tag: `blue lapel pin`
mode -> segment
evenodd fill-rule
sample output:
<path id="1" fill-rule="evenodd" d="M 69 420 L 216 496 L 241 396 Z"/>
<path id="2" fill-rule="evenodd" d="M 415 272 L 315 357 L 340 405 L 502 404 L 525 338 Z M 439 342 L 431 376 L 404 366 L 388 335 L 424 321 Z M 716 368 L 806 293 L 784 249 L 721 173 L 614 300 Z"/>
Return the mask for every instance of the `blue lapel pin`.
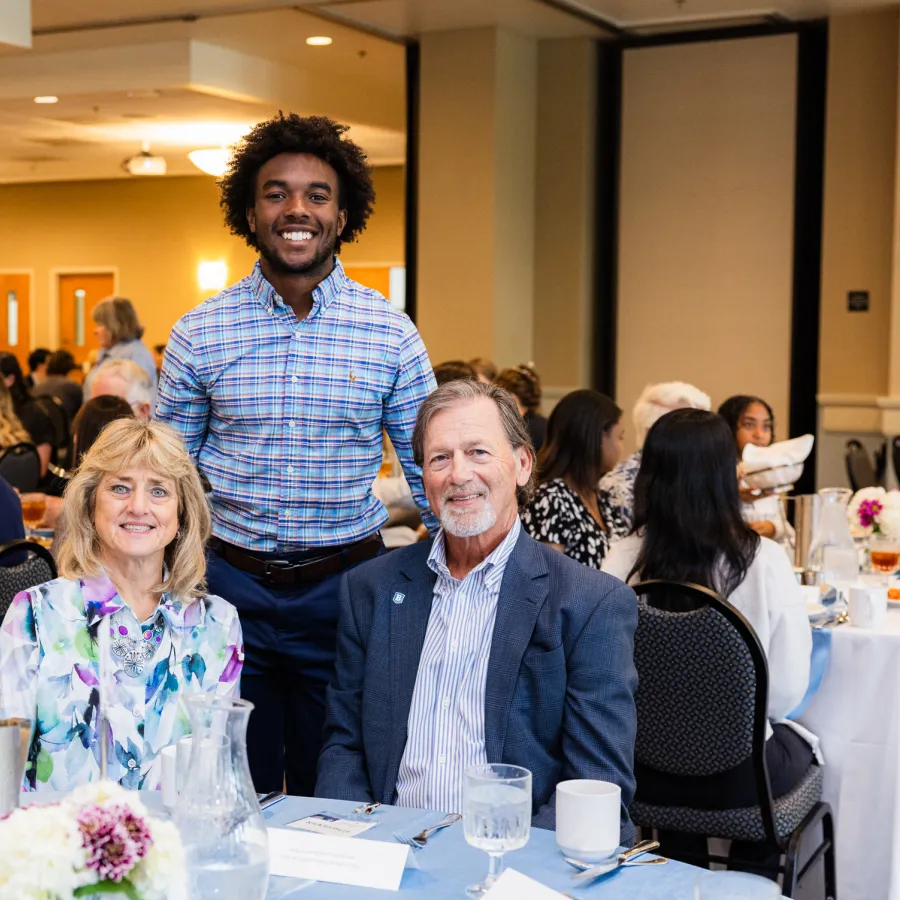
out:
<path id="1" fill-rule="evenodd" d="M 400 592 L 396 592 L 392 598 L 392 602 L 397 605 L 402 604 L 405 598 L 405 594 Z"/>

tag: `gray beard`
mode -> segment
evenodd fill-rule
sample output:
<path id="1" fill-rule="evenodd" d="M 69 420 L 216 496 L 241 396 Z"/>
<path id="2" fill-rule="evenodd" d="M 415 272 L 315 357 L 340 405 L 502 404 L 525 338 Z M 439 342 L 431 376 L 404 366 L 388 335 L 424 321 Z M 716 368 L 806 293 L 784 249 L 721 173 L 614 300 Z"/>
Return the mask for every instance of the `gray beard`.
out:
<path id="1" fill-rule="evenodd" d="M 495 525 L 497 520 L 496 513 L 491 504 L 486 504 L 483 510 L 477 514 L 457 514 L 446 505 L 442 509 L 440 518 L 441 524 L 445 531 L 453 536 L 462 538 L 477 536 L 487 531 Z"/>

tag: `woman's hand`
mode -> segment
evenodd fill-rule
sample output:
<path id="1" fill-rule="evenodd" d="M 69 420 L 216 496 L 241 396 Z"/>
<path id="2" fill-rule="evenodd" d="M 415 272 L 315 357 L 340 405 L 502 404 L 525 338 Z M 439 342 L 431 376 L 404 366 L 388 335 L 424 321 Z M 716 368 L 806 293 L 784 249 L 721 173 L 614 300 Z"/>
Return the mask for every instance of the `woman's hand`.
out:
<path id="1" fill-rule="evenodd" d="M 774 539 L 776 532 L 775 525 L 770 521 L 757 521 L 748 523 L 751 528 L 762 537 Z"/>

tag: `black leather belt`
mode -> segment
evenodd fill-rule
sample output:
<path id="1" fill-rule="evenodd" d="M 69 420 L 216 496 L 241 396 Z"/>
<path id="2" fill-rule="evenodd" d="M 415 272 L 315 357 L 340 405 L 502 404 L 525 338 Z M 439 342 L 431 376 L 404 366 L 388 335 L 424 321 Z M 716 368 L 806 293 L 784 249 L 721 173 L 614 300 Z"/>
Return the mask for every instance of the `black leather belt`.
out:
<path id="1" fill-rule="evenodd" d="M 264 578 L 267 583 L 286 586 L 319 581 L 331 575 L 337 574 L 352 566 L 375 557 L 384 546 L 380 535 L 374 535 L 355 543 L 333 548 L 322 548 L 325 555 L 312 559 L 289 560 L 257 555 L 216 538 L 211 538 L 209 544 L 211 549 L 233 566 L 254 575 Z"/>

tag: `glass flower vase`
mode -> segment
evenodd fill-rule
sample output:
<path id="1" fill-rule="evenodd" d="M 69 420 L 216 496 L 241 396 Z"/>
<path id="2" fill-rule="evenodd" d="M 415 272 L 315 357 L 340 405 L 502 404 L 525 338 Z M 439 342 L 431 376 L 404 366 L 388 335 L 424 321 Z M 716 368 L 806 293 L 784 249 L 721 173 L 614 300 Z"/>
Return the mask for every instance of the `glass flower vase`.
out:
<path id="1" fill-rule="evenodd" d="M 246 731 L 253 705 L 248 701 L 201 693 L 184 699 L 191 721 L 192 736 L 189 766 L 172 815 L 182 837 L 190 884 L 190 897 L 194 900 L 264 900 L 268 883 L 268 838 L 263 816 L 252 781 L 247 760 Z"/>

